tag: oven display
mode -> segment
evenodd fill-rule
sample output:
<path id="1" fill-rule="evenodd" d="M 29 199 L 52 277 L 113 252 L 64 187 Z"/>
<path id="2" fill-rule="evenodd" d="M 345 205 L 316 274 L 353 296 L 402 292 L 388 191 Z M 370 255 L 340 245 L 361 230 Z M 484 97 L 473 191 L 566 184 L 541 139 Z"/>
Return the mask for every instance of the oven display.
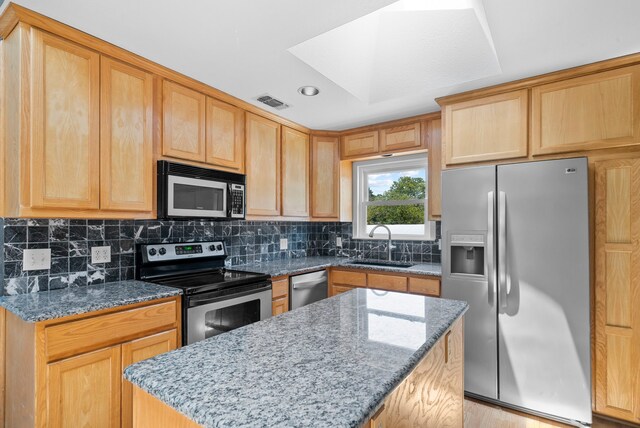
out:
<path id="1" fill-rule="evenodd" d="M 181 246 L 176 246 L 175 249 L 176 254 L 179 255 L 198 254 L 202 253 L 202 245 L 185 245 Z"/>

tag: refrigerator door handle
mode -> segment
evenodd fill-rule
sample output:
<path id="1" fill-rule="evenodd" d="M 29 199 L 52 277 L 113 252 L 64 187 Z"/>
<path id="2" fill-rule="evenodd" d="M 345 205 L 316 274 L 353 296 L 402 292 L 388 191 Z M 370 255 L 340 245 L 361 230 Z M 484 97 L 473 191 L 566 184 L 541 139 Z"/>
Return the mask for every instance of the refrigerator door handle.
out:
<path id="1" fill-rule="evenodd" d="M 498 197 L 498 260 L 498 281 L 499 303 L 501 309 L 507 309 L 507 284 L 506 261 L 507 244 L 506 229 L 506 193 L 501 191 L 500 190 Z"/>
<path id="2" fill-rule="evenodd" d="M 490 306 L 493 306 L 495 297 L 496 287 L 495 281 L 496 277 L 495 266 L 495 253 L 494 249 L 495 235 L 494 224 L 495 226 L 495 195 L 494 191 L 489 191 L 487 195 L 488 210 L 487 219 L 487 227 L 486 262 L 488 290 L 488 302 Z"/>

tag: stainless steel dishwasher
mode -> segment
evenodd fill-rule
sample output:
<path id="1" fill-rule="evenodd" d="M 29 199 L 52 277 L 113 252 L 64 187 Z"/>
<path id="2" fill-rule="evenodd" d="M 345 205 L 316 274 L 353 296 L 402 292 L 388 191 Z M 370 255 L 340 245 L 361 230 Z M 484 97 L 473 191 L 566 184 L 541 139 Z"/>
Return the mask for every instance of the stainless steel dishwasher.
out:
<path id="1" fill-rule="evenodd" d="M 326 270 L 323 270 L 290 277 L 290 308 L 295 309 L 323 299 L 328 298 L 328 278 Z"/>

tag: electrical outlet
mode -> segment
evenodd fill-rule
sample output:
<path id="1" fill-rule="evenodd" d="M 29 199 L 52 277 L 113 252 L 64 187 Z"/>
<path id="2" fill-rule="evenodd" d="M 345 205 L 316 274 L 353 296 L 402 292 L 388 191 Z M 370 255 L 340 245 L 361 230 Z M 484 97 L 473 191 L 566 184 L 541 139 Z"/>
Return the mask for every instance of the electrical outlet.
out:
<path id="1" fill-rule="evenodd" d="M 442 245 L 441 239 L 438 239 L 438 250 L 439 250 L 443 249 L 441 247 L 441 243 Z"/>
<path id="2" fill-rule="evenodd" d="M 280 250 L 287 250 L 288 248 L 288 239 L 286 238 L 281 238 L 280 241 Z"/>
<path id="3" fill-rule="evenodd" d="M 25 249 L 23 252 L 23 271 L 40 270 L 47 270 L 51 268 L 51 251 L 50 247 L 45 249 Z"/>
<path id="4" fill-rule="evenodd" d="M 338 247 L 342 247 L 342 238 L 340 237 L 336 237 L 336 246 Z"/>
<path id="5" fill-rule="evenodd" d="M 111 246 L 102 246 L 100 247 L 91 247 L 91 264 L 100 263 L 107 263 L 111 262 Z"/>

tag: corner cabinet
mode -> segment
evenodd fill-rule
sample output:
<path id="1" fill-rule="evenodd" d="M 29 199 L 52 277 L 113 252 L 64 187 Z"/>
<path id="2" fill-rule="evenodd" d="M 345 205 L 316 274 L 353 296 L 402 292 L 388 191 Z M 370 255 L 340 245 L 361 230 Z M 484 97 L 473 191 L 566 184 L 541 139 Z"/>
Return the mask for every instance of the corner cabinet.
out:
<path id="1" fill-rule="evenodd" d="M 311 142 L 311 214 L 314 219 L 319 219 L 331 221 L 339 219 L 340 213 L 340 162 L 339 139 L 335 137 L 313 136 Z"/>
<path id="2" fill-rule="evenodd" d="M 280 201 L 281 193 L 280 189 L 281 177 L 281 124 L 251 113 L 246 113 L 246 147 L 247 195 L 246 207 L 247 215 L 272 216 L 280 216 Z"/>
<path id="3" fill-rule="evenodd" d="M 446 165 L 526 157 L 528 152 L 528 90 L 526 89 L 450 104 L 443 105 L 443 134 L 442 138 L 445 162 Z"/>
<path id="4" fill-rule="evenodd" d="M 640 158 L 602 161 L 596 163 L 595 205 L 595 275 L 595 412 L 635 423 L 640 423 L 640 349 L 640 313 L 637 309 L 640 304 L 640 175 Z"/>
<path id="5" fill-rule="evenodd" d="M 564 80 L 532 88 L 532 105 L 531 142 L 533 154 L 538 155 L 626 146 L 640 144 L 640 66 L 631 66 L 600 73 Z"/>
<path id="6" fill-rule="evenodd" d="M 32 323 L 24 321 L 10 312 L 6 313 L 6 426 L 27 427 L 53 427 L 76 426 L 99 427 L 132 427 L 132 385 L 122 378 L 122 372 L 129 364 L 175 349 L 180 340 L 180 300 L 178 296 L 68 317 Z"/>

